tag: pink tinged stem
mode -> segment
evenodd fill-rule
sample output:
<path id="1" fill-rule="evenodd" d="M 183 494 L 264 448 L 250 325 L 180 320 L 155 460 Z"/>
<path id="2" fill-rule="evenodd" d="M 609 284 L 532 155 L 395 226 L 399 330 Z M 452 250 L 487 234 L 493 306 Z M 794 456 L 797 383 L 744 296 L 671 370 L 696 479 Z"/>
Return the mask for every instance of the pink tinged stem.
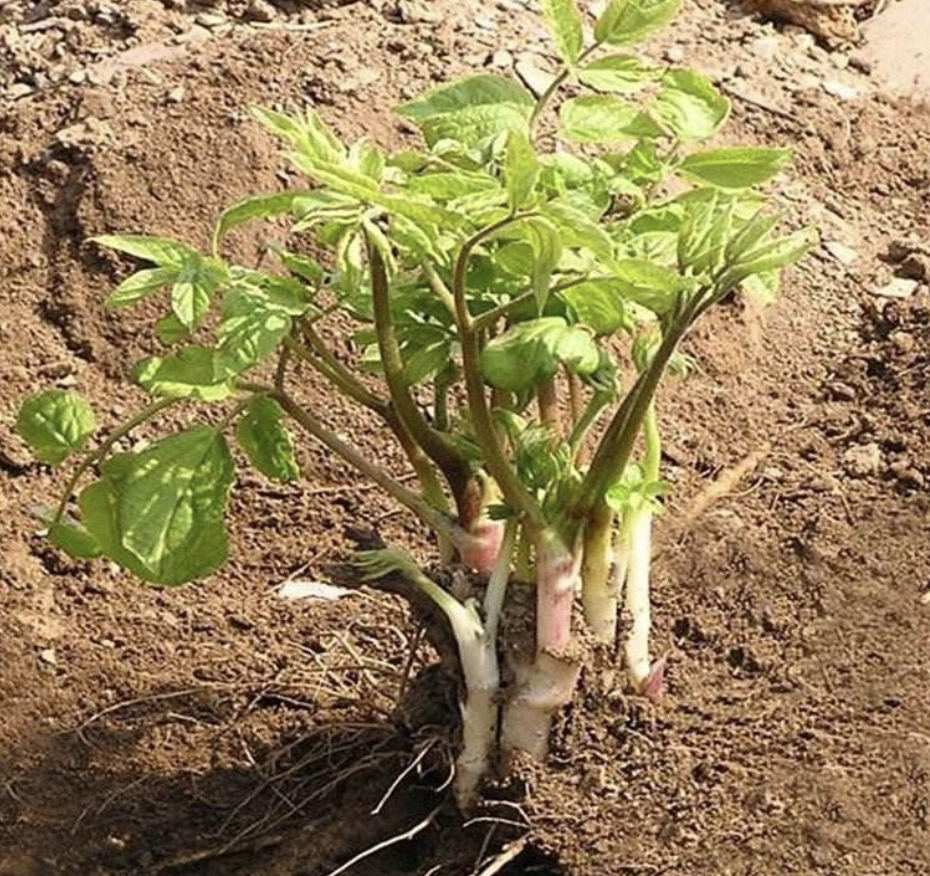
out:
<path id="1" fill-rule="evenodd" d="M 471 526 L 469 530 L 470 538 L 464 541 L 459 550 L 462 563 L 477 572 L 489 573 L 493 571 L 499 554 L 504 534 L 505 521 L 492 521 L 482 517 Z"/>
<path id="2" fill-rule="evenodd" d="M 576 558 L 565 546 L 562 541 L 550 531 L 544 531 L 537 541 L 537 652 L 557 653 L 566 648 L 570 641 L 572 612 L 575 594 L 579 581 L 580 557 Z"/>

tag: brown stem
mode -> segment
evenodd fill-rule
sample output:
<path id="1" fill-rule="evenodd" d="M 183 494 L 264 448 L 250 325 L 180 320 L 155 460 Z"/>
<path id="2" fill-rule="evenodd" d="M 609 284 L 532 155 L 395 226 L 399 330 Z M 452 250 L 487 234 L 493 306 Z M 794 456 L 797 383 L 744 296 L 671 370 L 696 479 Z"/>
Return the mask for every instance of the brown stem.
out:
<path id="1" fill-rule="evenodd" d="M 372 294 L 375 325 L 380 355 L 394 410 L 413 442 L 420 446 L 429 458 L 434 461 L 448 481 L 453 496 L 458 497 L 466 488 L 471 477 L 470 464 L 446 436 L 432 428 L 427 422 L 412 398 L 404 373 L 404 364 L 395 334 L 390 304 L 390 290 L 384 261 L 376 247 L 369 244 L 368 251 L 371 274 Z"/>
<path id="2" fill-rule="evenodd" d="M 537 388 L 537 402 L 541 421 L 549 427 L 552 433 L 552 445 L 556 444 L 563 434 L 563 426 L 561 413 L 559 405 L 555 378 L 551 378 L 542 382 Z"/>

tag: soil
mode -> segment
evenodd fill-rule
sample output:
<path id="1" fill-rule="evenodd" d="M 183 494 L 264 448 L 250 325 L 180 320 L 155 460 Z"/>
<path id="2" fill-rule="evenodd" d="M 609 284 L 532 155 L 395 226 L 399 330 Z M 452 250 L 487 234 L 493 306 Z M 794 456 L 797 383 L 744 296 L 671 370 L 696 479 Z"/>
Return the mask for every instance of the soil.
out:
<path id="1" fill-rule="evenodd" d="M 124 267 L 86 239 L 111 230 L 173 233 L 202 246 L 220 208 L 239 197 L 294 182 L 270 140 L 248 119 L 248 104 L 315 105 L 347 139 L 364 133 L 386 146 L 412 141 L 412 130 L 390 115 L 390 106 L 428 84 L 474 68 L 552 68 L 539 18 L 525 2 L 199 3 L 14 2 L 0 3 L 0 179 L 3 187 L 2 468 L 3 600 L 0 875 L 127 874 L 322 876 L 394 837 L 401 838 L 351 865 L 350 874 L 475 874 L 509 842 L 520 841 L 500 873 L 913 876 L 930 871 L 930 604 L 930 402 L 930 116 L 924 107 L 881 92 L 855 49 L 828 51 L 801 29 L 764 22 L 714 0 L 695 0 L 673 32 L 648 46 L 654 57 L 682 58 L 713 76 L 734 100 L 729 140 L 794 145 L 796 162 L 775 190 L 792 224 L 817 222 L 825 244 L 785 277 L 780 301 L 764 311 L 736 300 L 712 317 L 687 343 L 700 369 L 661 398 L 667 474 L 676 486 L 661 524 L 655 587 L 655 647 L 669 656 L 668 693 L 658 705 L 619 695 L 610 664 L 585 676 L 583 694 L 560 721 L 550 766 L 494 791 L 484 810 L 465 824 L 442 805 L 450 760 L 444 731 L 455 694 L 399 598 L 363 589 L 335 601 L 294 601 L 275 595 L 281 581 L 322 580 L 351 547 L 344 527 L 362 520 L 388 538 L 419 547 L 411 521 L 349 471 L 306 447 L 301 487 L 275 486 L 245 474 L 235 496 L 233 560 L 209 581 L 176 590 L 147 589 L 104 564 L 70 562 L 40 540 L 29 507 L 50 500 L 60 481 L 31 460 L 11 429 L 19 399 L 39 385 L 76 386 L 91 399 L 107 428 L 140 402 L 124 380 L 128 364 L 151 349 L 144 311 L 106 314 L 100 303 Z M 375 426 L 307 376 L 305 396 L 368 453 L 403 473 Z M 245 264 L 256 257 L 258 239 L 235 234 L 232 255 Z M 707 491 L 738 469 L 743 475 L 711 503 Z"/>

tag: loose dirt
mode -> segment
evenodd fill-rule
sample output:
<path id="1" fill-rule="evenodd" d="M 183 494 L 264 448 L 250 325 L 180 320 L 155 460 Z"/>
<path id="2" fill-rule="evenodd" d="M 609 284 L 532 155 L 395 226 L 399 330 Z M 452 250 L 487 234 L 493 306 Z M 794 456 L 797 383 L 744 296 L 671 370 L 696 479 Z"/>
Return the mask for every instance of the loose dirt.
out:
<path id="1" fill-rule="evenodd" d="M 854 48 L 829 52 L 797 27 L 769 25 L 715 0 L 690 3 L 679 28 L 648 48 L 656 58 L 683 59 L 713 76 L 735 103 L 729 140 L 794 145 L 796 163 L 775 190 L 792 224 L 817 222 L 825 244 L 785 277 L 780 302 L 765 310 L 734 300 L 688 341 L 700 369 L 661 398 L 667 475 L 676 487 L 661 525 L 655 589 L 656 648 L 669 656 L 669 694 L 656 706 L 618 695 L 612 669 L 588 674 L 583 695 L 559 724 L 551 768 L 493 790 L 487 808 L 466 824 L 439 805 L 450 766 L 445 731 L 454 693 L 429 649 L 420 645 L 417 624 L 397 598 L 363 589 L 334 601 L 292 601 L 274 594 L 284 580 L 323 580 L 350 549 L 344 527 L 362 521 L 391 539 L 421 546 L 406 516 L 339 464 L 306 447 L 300 489 L 244 476 L 235 497 L 233 561 L 205 583 L 176 590 L 149 590 L 105 565 L 69 562 L 37 538 L 29 507 L 49 500 L 59 481 L 31 460 L 11 429 L 20 398 L 40 385 L 75 386 L 90 397 L 107 428 L 140 402 L 123 380 L 131 362 L 152 349 L 144 312 L 107 314 L 100 305 L 125 266 L 86 240 L 110 231 L 172 233 L 203 246 L 218 210 L 236 198 L 295 182 L 269 139 L 247 116 L 251 102 L 296 108 L 309 101 L 348 139 L 364 133 L 386 146 L 413 141 L 412 131 L 390 115 L 391 105 L 437 80 L 479 67 L 544 71 L 553 67 L 536 12 L 524 2 L 216 3 L 50 3 L 0 2 L 0 232 L 3 243 L 2 398 L 2 678 L 0 874 L 325 875 L 381 842 L 411 834 L 352 865 L 349 874 L 476 874 L 506 843 L 528 836 L 501 873 L 912 876 L 930 871 L 930 608 L 920 598 L 930 587 L 930 289 L 930 115 L 915 104 L 879 91 Z M 305 397 L 371 455 L 404 474 L 375 427 L 306 375 Z M 695 517 L 709 486 L 751 456 L 745 475 Z M 254 230 L 234 236 L 232 255 L 245 264 L 256 258 L 261 236 Z"/>

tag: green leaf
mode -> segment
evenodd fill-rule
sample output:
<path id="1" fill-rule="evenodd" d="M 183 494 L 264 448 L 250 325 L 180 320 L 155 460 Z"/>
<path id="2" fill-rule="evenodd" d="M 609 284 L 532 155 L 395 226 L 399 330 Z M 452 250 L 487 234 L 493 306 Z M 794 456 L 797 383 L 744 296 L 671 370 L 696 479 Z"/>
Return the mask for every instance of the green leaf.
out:
<path id="1" fill-rule="evenodd" d="M 781 220 L 779 215 L 765 214 L 761 208 L 730 238 L 725 249 L 725 258 L 728 263 L 734 263 L 763 242 L 768 240 L 771 232 Z"/>
<path id="2" fill-rule="evenodd" d="M 140 453 L 119 454 L 104 462 L 101 480 L 82 491 L 79 502 L 85 527 L 107 556 L 145 580 L 173 586 L 203 577 L 217 568 L 226 558 L 229 544 L 222 519 L 234 477 L 233 461 L 222 433 L 213 428 L 199 426 L 157 442 Z"/>
<path id="3" fill-rule="evenodd" d="M 784 268 L 798 260 L 817 244 L 818 236 L 815 229 L 807 228 L 793 234 L 763 244 L 748 252 L 733 266 L 729 268 L 723 276 L 719 285 L 721 289 L 731 288 L 754 274 L 763 274 Z"/>
<path id="4" fill-rule="evenodd" d="M 215 377 L 214 350 L 201 346 L 191 346 L 165 358 L 153 357 L 140 361 L 133 370 L 132 379 L 154 397 L 190 398 L 208 402 L 224 400 L 233 392 L 229 382 Z"/>
<path id="5" fill-rule="evenodd" d="M 221 322 L 218 329 L 219 342 L 215 359 L 215 377 L 218 382 L 239 374 L 258 364 L 274 351 L 290 331 L 292 324 L 293 308 L 272 300 L 260 290 L 248 285 L 236 286 L 224 297 Z"/>
<path id="6" fill-rule="evenodd" d="M 705 76 L 689 70 L 674 70 L 667 73 L 663 79 L 663 86 L 651 108 L 657 119 L 665 125 L 683 142 L 699 141 L 712 137 L 726 121 L 730 111 L 730 103 Z"/>
<path id="7" fill-rule="evenodd" d="M 572 308 L 580 323 L 588 327 L 598 335 L 610 335 L 630 325 L 619 282 L 607 279 L 598 279 L 584 282 L 560 291 L 559 296 Z"/>
<path id="8" fill-rule="evenodd" d="M 439 87 L 397 108 L 398 114 L 416 123 L 420 128 L 428 144 L 432 146 L 441 140 L 449 139 L 468 145 L 477 145 L 509 130 L 528 131 L 528 121 L 536 102 L 529 92 L 512 79 L 488 74 L 482 74 L 465 78 Z"/>
<path id="9" fill-rule="evenodd" d="M 37 459 L 41 462 L 53 465 L 60 464 L 72 453 L 81 449 L 96 427 L 94 414 L 89 404 L 82 398 L 74 393 L 58 390 L 50 390 L 28 397 L 21 405 L 17 420 L 17 430 L 33 451 Z"/>
<path id="10" fill-rule="evenodd" d="M 281 263 L 288 271 L 309 282 L 316 284 L 320 284 L 324 281 L 325 273 L 322 267 L 313 259 L 307 256 L 295 253 L 275 245 L 270 247 Z"/>
<path id="11" fill-rule="evenodd" d="M 565 101 L 560 108 L 560 117 L 563 137 L 568 140 L 581 143 L 611 143 L 628 139 L 651 138 L 661 136 L 663 131 L 650 117 L 632 105 L 608 96 L 583 96 Z"/>
<path id="12" fill-rule="evenodd" d="M 787 148 L 781 149 L 743 147 L 741 148 L 725 148 L 690 154 L 679 166 L 678 170 L 688 176 L 717 187 L 737 189 L 746 188 L 766 182 L 774 176 L 790 161 L 792 150 Z"/>
<path id="13" fill-rule="evenodd" d="M 581 15 L 575 0 L 542 0 L 542 9 L 559 56 L 567 63 L 571 64 L 577 61 L 581 53 L 583 42 L 582 20 Z"/>
<path id="14" fill-rule="evenodd" d="M 780 283 L 780 271 L 774 270 L 748 276 L 742 281 L 741 288 L 746 297 L 766 306 L 775 302 L 778 298 Z"/>
<path id="15" fill-rule="evenodd" d="M 143 269 L 131 275 L 119 284 L 109 295 L 106 302 L 106 306 L 111 309 L 116 309 L 130 305 L 174 283 L 178 276 L 180 268 L 175 264 L 151 269 Z"/>
<path id="16" fill-rule="evenodd" d="M 358 173 L 371 179 L 376 182 L 381 182 L 384 173 L 385 161 L 384 153 L 366 137 L 362 137 L 350 146 L 348 157 L 348 165 Z"/>
<path id="17" fill-rule="evenodd" d="M 562 244 L 567 247 L 585 249 L 592 253 L 596 258 L 606 263 L 612 259 L 613 247 L 610 238 L 602 225 L 593 220 L 568 200 L 561 198 L 549 201 L 541 210 L 544 217 L 554 224 L 560 235 Z"/>
<path id="18" fill-rule="evenodd" d="M 180 267 L 198 252 L 187 244 L 162 237 L 145 235 L 103 235 L 90 238 L 95 243 L 164 267 Z"/>
<path id="19" fill-rule="evenodd" d="M 73 558 L 85 560 L 99 557 L 102 553 L 101 549 L 94 538 L 85 529 L 81 523 L 65 513 L 58 522 L 54 519 L 56 512 L 49 508 L 43 506 L 33 509 L 34 514 L 47 525 L 47 537 L 49 541 Z"/>
<path id="20" fill-rule="evenodd" d="M 632 44 L 640 41 L 650 34 L 662 28 L 672 20 L 680 8 L 681 0 L 611 0 L 596 21 L 595 28 L 595 38 L 598 43 L 617 44 Z"/>
<path id="21" fill-rule="evenodd" d="M 431 173 L 411 178 L 406 188 L 411 191 L 444 201 L 449 201 L 478 192 L 497 189 L 499 185 L 495 179 L 486 174 L 466 171 Z"/>
<path id="22" fill-rule="evenodd" d="M 294 191 L 259 195 L 250 197 L 233 204 L 222 212 L 213 233 L 213 249 L 217 253 L 228 231 L 253 219 L 271 217 L 291 212 L 295 200 L 306 193 Z"/>
<path id="23" fill-rule="evenodd" d="M 516 212 L 531 196 L 540 172 L 540 167 L 532 144 L 526 134 L 518 131 L 511 131 L 508 137 L 505 164 L 505 176 L 507 184 L 509 205 L 512 212 Z"/>
<path id="24" fill-rule="evenodd" d="M 171 291 L 171 301 L 172 311 L 179 321 L 188 331 L 193 332 L 199 327 L 209 307 L 213 293 L 222 285 L 229 281 L 229 272 L 223 263 L 214 259 L 205 259 L 196 253 L 182 265 L 176 281 Z"/>
<path id="25" fill-rule="evenodd" d="M 615 262 L 614 269 L 617 285 L 624 298 L 648 309 L 657 315 L 661 315 L 670 309 L 682 287 L 682 279 L 676 272 L 648 261 L 637 259 L 626 259 Z"/>
<path id="26" fill-rule="evenodd" d="M 483 376 L 490 385 L 504 390 L 520 392 L 554 376 L 562 363 L 580 375 L 592 374 L 599 366 L 600 356 L 596 343 L 588 332 L 577 326 L 568 326 L 562 317 L 542 317 L 518 323 L 490 341 L 482 351 L 480 363 Z"/>
<path id="27" fill-rule="evenodd" d="M 177 343 L 190 337 L 190 333 L 174 314 L 170 313 L 156 323 L 155 330 L 156 336 L 161 343 L 167 346 Z"/>
<path id="28" fill-rule="evenodd" d="M 638 91 L 645 83 L 656 80 L 662 76 L 662 70 L 648 65 L 635 55 L 619 54 L 602 57 L 586 65 L 577 71 L 578 78 L 581 83 L 598 91 L 606 92 L 629 93 Z"/>
<path id="29" fill-rule="evenodd" d="M 562 245 L 558 232 L 550 222 L 543 218 L 534 217 L 525 220 L 527 238 L 534 251 L 534 264 L 531 279 L 538 307 L 542 311 L 548 298 L 551 276 L 559 261 L 562 251 Z"/>
<path id="30" fill-rule="evenodd" d="M 346 158 L 345 148 L 336 136 L 312 109 L 307 109 L 303 116 L 289 116 L 263 107 L 252 107 L 252 113 L 266 128 L 295 147 L 299 153 L 308 158 L 338 164 Z"/>
<path id="31" fill-rule="evenodd" d="M 100 546 L 92 535 L 85 530 L 83 526 L 72 518 L 66 516 L 59 522 L 49 524 L 47 536 L 50 542 L 73 558 L 83 560 L 88 560 L 100 557 L 103 552 Z"/>
<path id="32" fill-rule="evenodd" d="M 439 341 L 416 349 L 405 362 L 404 377 L 409 385 L 416 385 L 433 378 L 448 365 L 451 359 L 451 348 L 448 341 Z"/>
<path id="33" fill-rule="evenodd" d="M 299 469 L 295 459 L 291 435 L 282 422 L 282 411 L 277 402 L 265 396 L 255 396 L 236 426 L 236 438 L 252 464 L 264 475 L 274 480 L 286 482 L 298 479 Z"/>

